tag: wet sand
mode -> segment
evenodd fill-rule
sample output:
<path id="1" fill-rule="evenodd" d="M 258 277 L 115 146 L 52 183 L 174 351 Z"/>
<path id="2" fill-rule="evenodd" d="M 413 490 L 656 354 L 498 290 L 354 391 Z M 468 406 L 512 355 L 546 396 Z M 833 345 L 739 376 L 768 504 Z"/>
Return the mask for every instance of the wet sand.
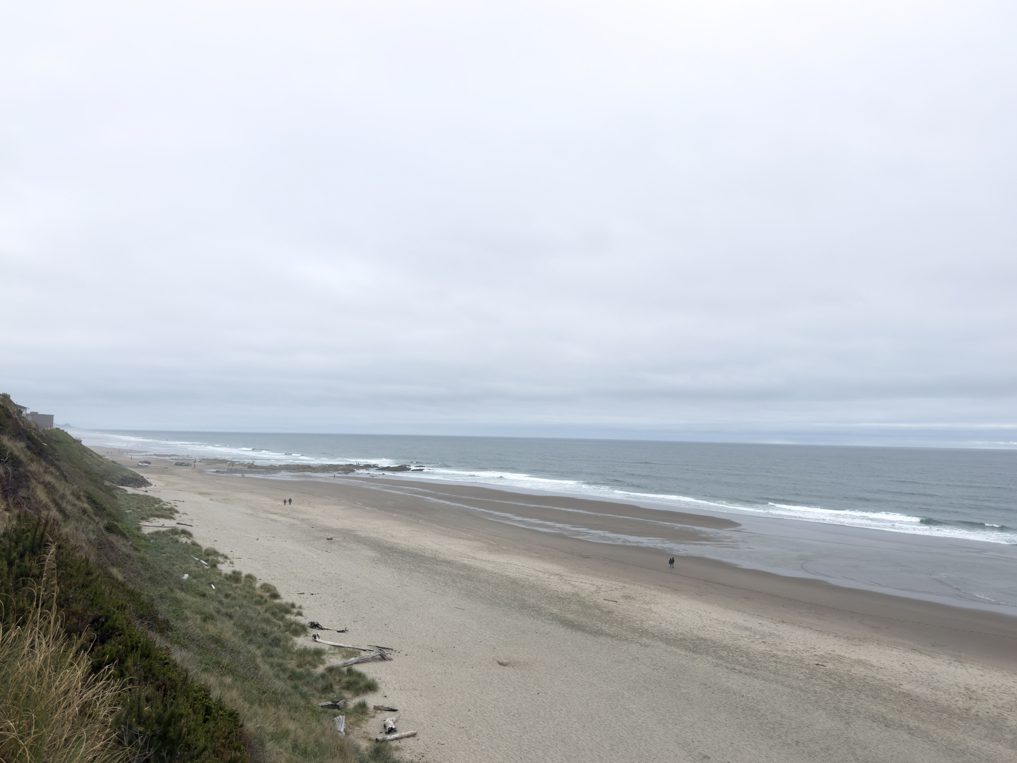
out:
<path id="1" fill-rule="evenodd" d="M 1012 761 L 1017 752 L 1017 619 L 733 568 L 704 559 L 682 557 L 672 572 L 663 553 L 567 538 L 500 523 L 483 513 L 512 505 L 512 513 L 559 522 L 579 511 L 602 530 L 623 532 L 634 523 L 654 522 L 653 533 L 688 543 L 706 543 L 730 521 L 695 515 L 662 515 L 647 509 L 573 499 L 524 496 L 475 487 L 426 485 L 382 477 L 284 481 L 209 474 L 152 458 L 150 491 L 177 505 L 198 541 L 225 552 L 237 568 L 271 581 L 312 620 L 350 630 L 343 640 L 390 645 L 399 651 L 393 661 L 362 666 L 383 688 L 371 701 L 400 707 L 400 728 L 420 730 L 419 737 L 399 744 L 406 759 L 433 761 L 878 761 Z"/>

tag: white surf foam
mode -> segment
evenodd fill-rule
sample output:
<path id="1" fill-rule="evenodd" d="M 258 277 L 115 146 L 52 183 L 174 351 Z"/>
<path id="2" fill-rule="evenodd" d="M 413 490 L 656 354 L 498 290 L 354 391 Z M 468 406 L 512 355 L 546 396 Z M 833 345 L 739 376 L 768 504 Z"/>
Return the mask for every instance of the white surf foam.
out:
<path id="1" fill-rule="evenodd" d="M 606 500 L 635 502 L 659 509 L 720 512 L 734 514 L 749 514 L 777 519 L 809 522 L 889 532 L 1002 544 L 1017 544 L 1017 532 L 1001 532 L 990 525 L 979 528 L 923 524 L 922 518 L 894 512 L 882 512 L 848 509 L 836 509 L 771 502 L 765 505 L 716 501 L 675 494 L 663 494 L 624 490 L 572 480 L 546 478 L 525 474 L 426 468 L 424 472 L 416 472 L 404 476 L 409 479 L 431 478 L 438 481 L 471 483 L 504 488 L 515 488 L 535 492 L 550 492 Z"/>
<path id="2" fill-rule="evenodd" d="M 227 445 L 220 443 L 154 438 L 117 433 L 69 430 L 70 434 L 90 446 L 127 450 L 145 455 L 164 453 L 172 455 L 224 460 L 263 465 L 303 464 L 307 465 L 368 463 L 383 466 L 395 466 L 397 461 L 379 457 L 366 457 L 362 458 L 309 456 L 292 452 L 288 453 L 244 446 Z"/>

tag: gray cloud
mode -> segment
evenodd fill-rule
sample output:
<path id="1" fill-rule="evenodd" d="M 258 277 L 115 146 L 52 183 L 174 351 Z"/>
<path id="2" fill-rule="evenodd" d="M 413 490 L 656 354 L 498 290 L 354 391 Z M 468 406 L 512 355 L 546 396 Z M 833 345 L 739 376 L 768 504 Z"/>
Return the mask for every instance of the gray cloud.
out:
<path id="1" fill-rule="evenodd" d="M 858 4 L 835 9 L 797 2 L 756 3 L 722 3 L 323 4 L 287 3 L 74 4 L 7 8 L 0 41 L 7 62 L 0 73 L 0 389 L 81 426 L 343 430 L 660 434 L 857 430 L 860 423 L 970 429 L 1017 422 L 1017 263 L 1015 54 L 1007 34 L 1017 15 L 1006 2 Z"/>

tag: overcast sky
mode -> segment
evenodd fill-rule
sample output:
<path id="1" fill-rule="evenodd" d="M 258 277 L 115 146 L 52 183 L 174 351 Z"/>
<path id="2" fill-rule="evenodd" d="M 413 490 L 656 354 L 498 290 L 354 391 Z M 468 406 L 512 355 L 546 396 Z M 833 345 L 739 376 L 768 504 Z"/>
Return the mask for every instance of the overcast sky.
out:
<path id="1" fill-rule="evenodd" d="M 1011 0 L 834 2 L 759 0 L 432 2 L 0 2 L 0 391 L 79 427 L 289 431 L 485 433 L 744 439 L 949 439 L 1017 444 L 1017 8 Z"/>

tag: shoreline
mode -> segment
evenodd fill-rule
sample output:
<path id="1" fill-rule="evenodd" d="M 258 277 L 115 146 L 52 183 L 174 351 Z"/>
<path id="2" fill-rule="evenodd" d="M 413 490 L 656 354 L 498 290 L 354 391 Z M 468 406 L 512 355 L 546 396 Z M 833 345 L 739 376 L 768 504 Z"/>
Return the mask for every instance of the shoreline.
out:
<path id="1" fill-rule="evenodd" d="M 812 578 L 789 576 L 735 565 L 701 556 L 679 556 L 676 571 L 666 569 L 666 553 L 614 544 L 589 541 L 497 523 L 462 512 L 417 511 L 411 500 L 385 502 L 385 511 L 416 523 L 431 525 L 434 531 L 443 534 L 453 530 L 494 545 L 502 545 L 534 561 L 554 556 L 575 571 L 698 597 L 759 614 L 778 612 L 801 625 L 824 619 L 862 638 L 875 632 L 899 643 L 948 653 L 956 658 L 976 656 L 990 664 L 1017 669 L 1017 616 L 839 585 Z M 523 494 L 527 499 L 545 507 L 566 506 L 571 510 L 604 507 L 660 522 L 660 511 L 637 506 L 577 498 Z M 699 528 L 729 528 L 737 523 L 721 518 L 668 511 L 667 515 L 673 524 L 683 525 L 680 535 L 685 543 L 710 543 L 699 535 Z M 345 479 L 339 486 L 347 500 L 355 491 L 367 505 L 377 484 L 403 488 L 408 480 L 395 482 L 373 477 Z M 497 500 L 519 494 L 480 486 L 442 485 L 465 497 Z M 307 486 L 327 483 L 286 479 L 283 484 Z M 843 621 L 843 614 L 851 613 L 851 621 Z"/>
<path id="2" fill-rule="evenodd" d="M 746 452 L 729 445 L 718 455 L 674 444 L 678 451 L 587 452 L 582 442 L 562 447 L 534 440 L 535 452 L 521 453 L 510 444 L 480 439 L 481 453 L 463 452 L 465 440 L 429 443 L 416 460 L 413 438 L 382 438 L 384 446 L 371 447 L 356 437 L 330 436 L 320 442 L 311 436 L 224 436 L 213 445 L 173 440 L 128 442 L 112 435 L 95 442 L 164 458 L 182 452 L 201 457 L 204 449 L 212 452 L 204 463 L 230 473 L 277 479 L 330 479 L 330 471 L 399 480 L 392 488 L 409 494 L 415 483 L 425 497 L 465 487 L 508 492 L 511 501 L 477 507 L 513 516 L 485 517 L 609 544 L 631 545 L 681 556 L 695 555 L 744 569 L 821 581 L 836 586 L 1017 617 L 1017 590 L 1009 582 L 1017 558 L 1017 526 L 1007 510 L 1006 478 L 979 480 L 997 474 L 999 463 L 922 460 L 872 464 L 870 459 L 840 461 L 811 451 L 807 470 L 771 450 Z M 655 527 L 673 522 L 638 521 L 631 504 L 647 508 L 654 517 L 704 516 L 726 518 L 727 527 L 703 527 L 699 535 L 688 532 L 695 524 L 687 521 L 683 532 L 658 534 Z M 542 496 L 573 497 L 596 507 L 593 512 L 532 512 L 530 504 Z M 682 498 L 686 495 L 713 495 L 702 479 L 720 479 L 720 494 L 743 496 L 736 500 Z M 692 476 L 680 479 L 661 469 L 666 457 L 683 458 L 680 473 Z M 627 506 L 626 523 L 605 523 L 602 518 L 619 504 Z M 773 484 L 770 476 L 790 469 L 801 483 Z M 324 453 L 377 457 L 341 460 L 330 466 L 319 459 Z M 928 478 L 928 495 L 943 496 L 933 507 L 913 484 Z M 601 486 L 643 484 L 649 491 L 630 493 Z M 465 463 L 490 464 L 490 470 L 470 474 L 462 470 Z M 254 464 L 227 459 L 241 445 Z M 958 518 L 969 510 L 990 532 Z M 872 476 L 873 486 L 846 478 L 854 473 Z M 963 488 L 962 477 L 988 486 L 983 489 Z M 589 467 L 599 462 L 608 471 L 594 474 Z M 571 455 L 581 460 L 567 467 L 562 458 Z M 720 468 L 711 461 L 714 455 L 726 458 Z M 294 466 L 282 460 L 284 456 L 298 459 Z M 533 476 L 548 473 L 555 479 Z"/>
<path id="3" fill-rule="evenodd" d="M 685 555 L 672 573 L 661 554 L 541 533 L 480 518 L 452 505 L 428 504 L 386 488 L 408 483 L 377 477 L 330 481 L 245 479 L 164 465 L 153 458 L 151 492 L 173 504 L 186 516 L 196 539 L 227 554 L 235 567 L 270 581 L 312 619 L 331 627 L 351 627 L 350 640 L 390 644 L 399 651 L 394 661 L 365 667 L 383 686 L 377 701 L 401 707 L 401 726 L 422 730 L 419 739 L 401 746 L 409 760 L 608 760 L 699 759 L 706 755 L 734 760 L 1007 760 L 1017 747 L 1017 619 L 747 570 Z M 475 501 L 501 500 L 498 490 L 456 487 Z M 558 498 L 526 496 L 539 514 Z"/>
<path id="4" fill-rule="evenodd" d="M 564 538 L 577 539 L 599 548 L 626 547 L 639 553 L 674 554 L 731 574 L 764 575 L 783 581 L 799 581 L 804 585 L 817 584 L 826 588 L 870 594 L 907 602 L 916 602 L 975 613 L 989 613 L 1005 618 L 1017 618 L 1017 606 L 951 591 L 947 595 L 877 583 L 866 584 L 840 576 L 824 575 L 802 567 L 799 575 L 779 564 L 766 565 L 745 555 L 745 541 L 759 533 L 759 518 L 715 513 L 682 511 L 623 501 L 500 487 L 482 483 L 443 482 L 436 480 L 415 480 L 412 476 L 346 471 L 337 475 L 341 484 L 395 492 L 427 502 L 432 513 L 435 503 L 457 505 L 473 514 L 489 515 L 486 520 L 516 525 L 540 535 L 557 534 Z M 965 543 L 956 539 L 888 533 L 876 530 L 767 518 L 770 532 L 793 540 L 824 535 L 828 545 L 833 537 L 839 544 L 851 538 L 856 551 L 859 545 L 895 546 L 896 553 L 935 556 Z M 314 476 L 282 470 L 239 471 L 214 473 L 290 483 L 337 484 L 325 474 Z M 652 529 L 648 536 L 626 535 L 635 525 Z M 741 545 L 724 538 L 724 531 L 737 531 Z M 560 529 L 573 522 L 572 533 Z M 733 549 L 724 556 L 717 552 L 721 549 Z M 553 528 L 542 531 L 541 524 Z M 975 554 L 987 552 L 981 547 Z"/>

